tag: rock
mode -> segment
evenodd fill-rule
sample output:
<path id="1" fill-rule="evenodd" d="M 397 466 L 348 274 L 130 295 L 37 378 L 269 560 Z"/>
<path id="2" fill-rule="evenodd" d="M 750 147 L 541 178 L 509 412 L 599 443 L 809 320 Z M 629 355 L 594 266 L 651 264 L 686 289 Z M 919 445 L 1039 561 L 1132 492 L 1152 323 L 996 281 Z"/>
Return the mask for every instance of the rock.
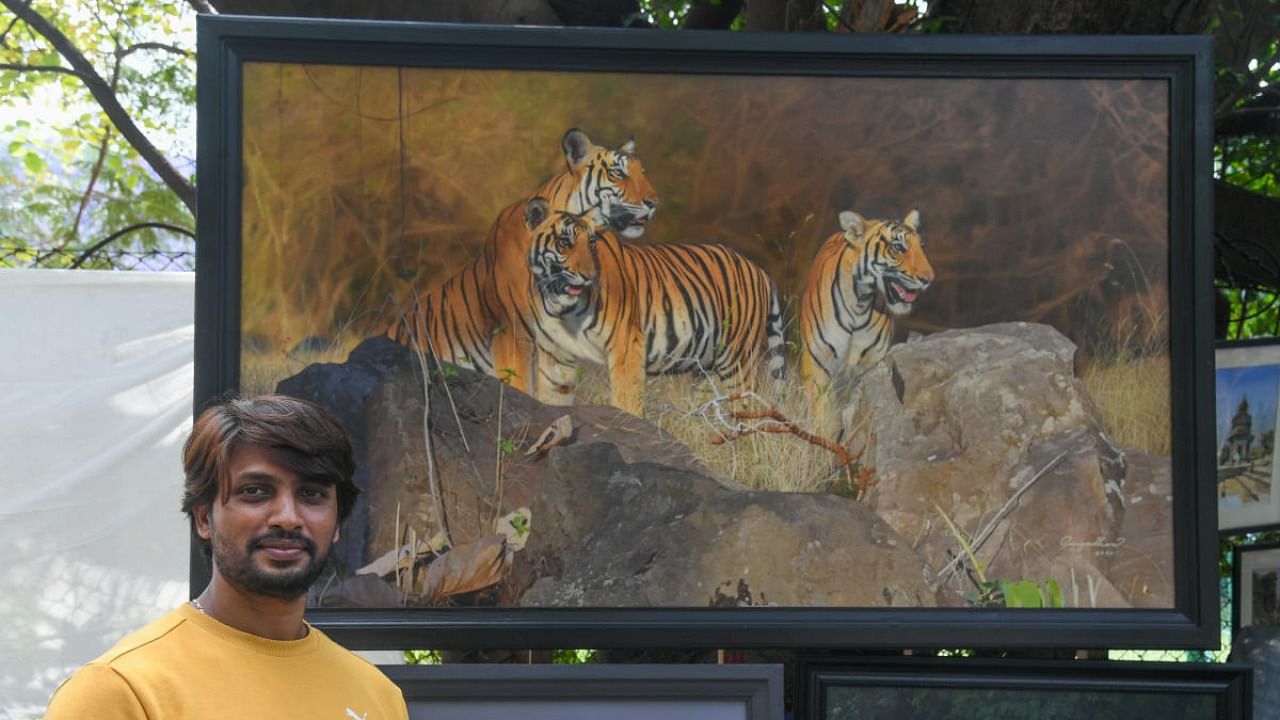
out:
<path id="1" fill-rule="evenodd" d="M 1010 323 L 940 333 L 892 348 L 885 362 L 864 376 L 844 413 L 846 433 L 863 443 L 877 481 L 868 498 L 874 509 L 918 550 L 932 572 L 946 572 L 937 579 L 945 603 L 960 603 L 976 589 L 954 560 L 966 558 L 957 531 L 973 539 L 988 580 L 1043 582 L 1052 577 L 1062 589 L 1068 606 L 1128 607 L 1136 602 L 1149 606 L 1172 607 L 1172 586 L 1152 581 L 1136 592 L 1134 579 L 1162 573 L 1171 578 L 1171 532 L 1152 527 L 1144 532 L 1142 549 L 1124 536 L 1127 490 L 1136 451 L 1120 449 L 1101 432 L 1092 403 L 1073 371 L 1074 345 L 1049 325 Z M 1152 472 L 1153 461 L 1144 456 L 1136 466 Z"/>
<path id="2" fill-rule="evenodd" d="M 665 436 L 645 421 L 610 407 L 548 407 L 488 376 L 451 366 L 433 376 L 426 396 L 415 353 L 383 337 L 361 342 L 344 363 L 316 363 L 278 384 L 278 392 L 314 401 L 330 410 L 351 435 L 357 462 L 356 483 L 363 491 L 332 554 L 341 576 L 404 544 L 410 528 L 419 539 L 432 537 L 443 529 L 429 478 L 423 421 L 424 399 L 429 397 L 431 437 L 443 513 L 454 545 L 474 542 L 493 532 L 495 519 L 517 508 L 532 505 L 545 459 L 526 457 L 523 449 L 559 418 L 570 414 L 576 443 L 612 442 L 627 461 L 661 459 L 668 467 L 707 474 L 706 468 L 686 447 Z M 499 435 L 511 445 L 499 452 Z M 535 513 L 532 520 L 535 529 L 540 522 Z M 496 469 L 501 458 L 501 481 Z"/>
<path id="3" fill-rule="evenodd" d="M 1159 457 L 1131 450 L 1127 452 L 1127 474 L 1134 480 L 1125 484 L 1125 514 L 1117 536 L 1124 541 L 1123 552 L 1117 552 L 1108 574 L 1136 608 L 1167 608 L 1173 606 L 1174 588 L 1172 533 L 1173 508 L 1171 462 L 1168 457 Z"/>
<path id="4" fill-rule="evenodd" d="M 542 523 L 526 548 L 525 566 L 534 572 L 533 584 L 520 600 L 523 606 L 583 607 L 762 606 L 838 607 L 933 606 L 933 591 L 924 580 L 922 563 L 902 538 L 861 503 L 834 495 L 737 491 L 705 477 L 645 463 L 628 464 L 610 444 L 579 445 L 553 450 L 532 513 Z"/>
<path id="5" fill-rule="evenodd" d="M 1280 720 L 1280 626 L 1265 626 L 1253 625 L 1237 629 L 1234 636 L 1230 657 L 1230 661 L 1247 663 L 1253 667 L 1253 720 Z"/>

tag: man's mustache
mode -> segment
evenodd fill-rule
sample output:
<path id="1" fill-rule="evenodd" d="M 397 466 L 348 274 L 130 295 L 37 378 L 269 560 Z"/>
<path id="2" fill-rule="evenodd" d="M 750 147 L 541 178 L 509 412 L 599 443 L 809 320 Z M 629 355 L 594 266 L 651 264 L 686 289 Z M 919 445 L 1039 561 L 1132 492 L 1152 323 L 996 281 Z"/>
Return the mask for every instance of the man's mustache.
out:
<path id="1" fill-rule="evenodd" d="M 248 542 L 248 551 L 252 552 L 260 547 L 266 541 L 286 541 L 298 543 L 310 556 L 314 557 L 316 553 L 316 547 L 314 541 L 306 537 L 299 531 L 286 531 L 279 528 L 254 537 Z"/>

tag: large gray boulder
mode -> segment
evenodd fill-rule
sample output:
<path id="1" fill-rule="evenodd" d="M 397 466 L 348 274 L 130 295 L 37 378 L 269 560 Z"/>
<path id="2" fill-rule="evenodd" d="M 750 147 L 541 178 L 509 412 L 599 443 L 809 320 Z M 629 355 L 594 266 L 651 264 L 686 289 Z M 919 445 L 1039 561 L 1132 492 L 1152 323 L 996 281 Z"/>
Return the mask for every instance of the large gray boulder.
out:
<path id="1" fill-rule="evenodd" d="M 936 604 L 919 559 L 897 533 L 861 503 L 835 495 L 740 491 L 732 489 L 703 476 L 646 463 L 625 463 L 612 445 L 597 444 L 554 449 L 532 514 L 544 524 L 526 548 L 537 577 L 520 604 L 536 606 L 758 606 L 841 607 L 930 606 Z"/>
<path id="2" fill-rule="evenodd" d="M 566 414 L 571 416 L 574 442 L 612 442 L 625 459 L 635 461 L 659 457 L 670 467 L 698 472 L 709 472 L 690 450 L 641 420 L 609 407 L 558 408 L 545 406 L 493 378 L 454 366 L 435 367 L 425 380 L 414 352 L 383 337 L 362 342 L 343 363 L 316 363 L 278 385 L 277 391 L 317 402 L 334 413 L 352 437 L 357 462 L 356 483 L 363 491 L 334 551 L 338 574 L 345 576 L 406 544 L 410 532 L 419 541 L 438 537 L 446 528 L 454 546 L 478 542 L 494 532 L 495 520 L 532 503 L 545 457 L 525 453 L 547 427 Z M 387 599 L 366 579 L 340 587 L 330 582 L 328 598 L 339 604 L 364 604 L 367 598 Z M 436 482 L 428 471 L 427 438 L 430 437 Z M 426 418 L 431 433 L 423 433 Z"/>
<path id="3" fill-rule="evenodd" d="M 450 367 L 424 378 L 413 353 L 385 339 L 363 342 L 344 364 L 317 364 L 280 385 L 281 391 L 314 400 L 332 409 L 354 434 L 362 495 L 357 536 L 344 535 L 344 565 L 313 603 L 368 606 L 431 603 L 440 599 L 416 594 L 429 572 L 420 568 L 406 590 L 369 575 L 350 574 L 413 541 L 438 540 L 445 528 L 453 549 L 431 562 L 432 567 L 469 552 L 437 586 L 471 587 L 474 578 L 509 563 L 510 571 L 486 603 L 559 606 L 690 606 L 729 605 L 838 606 L 933 605 L 934 599 L 917 556 L 900 537 L 865 506 L 842 496 L 752 492 L 712 475 L 690 451 L 643 420 L 608 407 L 548 407 L 484 375 Z M 497 558 L 477 551 L 491 545 L 497 519 L 527 507 L 531 528 L 524 548 Z M 574 431 L 566 444 L 543 453 L 526 454 L 545 429 L 567 414 Z M 436 473 L 429 473 L 428 441 Z"/>
<path id="4" fill-rule="evenodd" d="M 1074 345 L 1049 325 L 1009 323 L 939 333 L 892 348 L 885 362 L 863 377 L 844 413 L 845 432 L 866 448 L 865 461 L 875 468 L 877 481 L 868 498 L 872 508 L 922 554 L 945 602 L 964 603 L 977 589 L 969 573 L 991 580 L 1045 582 L 1052 578 L 1063 591 L 1066 605 L 1087 607 L 1172 606 L 1171 501 L 1167 493 L 1147 491 L 1168 481 L 1167 461 L 1116 446 L 1101 430 L 1094 407 L 1073 370 Z M 1143 505 L 1140 528 L 1125 523 L 1128 508 L 1138 494 Z M 974 572 L 959 535 L 972 544 L 981 572 Z M 1141 543 L 1125 533 L 1141 530 Z M 1141 482 L 1134 483 L 1134 469 L 1141 469 Z"/>

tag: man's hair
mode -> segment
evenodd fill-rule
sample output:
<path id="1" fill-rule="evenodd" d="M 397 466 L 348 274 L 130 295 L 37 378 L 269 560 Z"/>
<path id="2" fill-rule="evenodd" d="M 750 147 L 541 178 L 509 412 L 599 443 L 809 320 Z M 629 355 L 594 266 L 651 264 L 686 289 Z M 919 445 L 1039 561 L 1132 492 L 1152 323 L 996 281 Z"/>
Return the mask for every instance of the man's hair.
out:
<path id="1" fill-rule="evenodd" d="M 353 451 L 347 435 L 335 419 L 324 409 L 307 401 L 280 395 L 265 395 L 251 398 L 233 398 L 207 408 L 197 419 L 182 452 L 185 477 L 182 509 L 194 525 L 194 509 L 203 506 L 212 507 L 214 500 L 226 503 L 230 492 L 228 465 L 233 450 L 240 444 L 253 444 L 273 450 L 276 460 L 301 477 L 335 486 L 339 524 L 350 514 L 360 490 L 352 480 L 354 469 Z M 206 558 L 211 557 L 211 542 L 198 537 Z"/>

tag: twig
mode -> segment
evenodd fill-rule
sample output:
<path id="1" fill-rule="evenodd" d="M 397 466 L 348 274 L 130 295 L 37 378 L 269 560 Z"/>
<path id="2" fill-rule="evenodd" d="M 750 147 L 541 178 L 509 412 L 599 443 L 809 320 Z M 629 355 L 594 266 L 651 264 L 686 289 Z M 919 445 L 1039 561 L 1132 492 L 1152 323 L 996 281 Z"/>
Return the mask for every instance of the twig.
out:
<path id="1" fill-rule="evenodd" d="M 826 449 L 835 455 L 846 472 L 850 487 L 857 486 L 859 499 L 863 496 L 871 483 L 870 473 L 864 472 L 855 478 L 854 467 L 860 459 L 861 453 L 853 454 L 839 444 L 827 438 L 816 435 L 801 428 L 770 404 L 767 409 L 761 410 L 742 409 L 729 411 L 729 418 L 735 422 L 729 426 L 738 428 L 726 433 L 720 433 L 709 441 L 713 444 L 723 444 L 751 434 L 760 432 L 793 435 L 810 444 Z M 724 403 L 747 399 L 759 399 L 752 393 L 738 391 L 722 399 Z M 767 420 L 771 424 L 751 425 L 744 426 L 739 423 L 749 420 Z"/>
<path id="2" fill-rule="evenodd" d="M 430 490 L 441 529 L 449 546 L 453 545 L 443 500 L 430 432 L 430 411 L 431 407 L 430 394 L 431 384 L 426 356 L 418 342 L 414 327 L 408 327 L 413 351 L 417 355 L 422 382 L 424 404 L 423 409 L 423 437 L 428 466 L 428 478 Z"/>
<path id="3" fill-rule="evenodd" d="M 122 60 L 127 56 L 135 52 L 143 50 L 161 50 L 173 54 L 175 54 L 187 59 L 193 59 L 197 56 L 194 52 L 170 44 L 154 42 L 139 43 L 117 50 L 115 54 L 118 60 Z"/>
<path id="4" fill-rule="evenodd" d="M 502 457 L 503 453 L 502 442 L 502 416 L 504 396 L 504 390 L 507 382 L 500 380 L 498 391 L 498 399 L 496 423 L 495 456 L 495 493 L 493 501 L 494 516 L 490 524 L 494 524 L 500 515 L 503 476 L 502 471 Z"/>
<path id="5" fill-rule="evenodd" d="M 79 267 L 97 252 L 124 235 L 142 229 L 161 229 L 179 233 L 194 238 L 194 233 L 189 229 L 167 223 L 147 222 L 132 225 L 117 231 L 83 251 L 70 266 L 73 269 Z"/>
<path id="6" fill-rule="evenodd" d="M 61 66 L 39 66 L 24 64 L 0 63 L 0 70 L 7 70 L 21 72 L 52 72 L 70 75 L 84 80 L 86 78 L 82 74 L 73 69 Z"/>
<path id="7" fill-rule="evenodd" d="M 1015 509 L 1016 504 L 1023 494 L 1049 471 L 1058 465 L 1067 456 L 1067 451 L 1063 451 L 1055 457 L 1014 493 L 971 543 L 974 552 L 980 549 L 1001 521 Z M 963 556 L 956 556 L 952 561 L 942 568 L 938 575 L 944 580 L 955 572 L 956 567 L 962 563 Z"/>

